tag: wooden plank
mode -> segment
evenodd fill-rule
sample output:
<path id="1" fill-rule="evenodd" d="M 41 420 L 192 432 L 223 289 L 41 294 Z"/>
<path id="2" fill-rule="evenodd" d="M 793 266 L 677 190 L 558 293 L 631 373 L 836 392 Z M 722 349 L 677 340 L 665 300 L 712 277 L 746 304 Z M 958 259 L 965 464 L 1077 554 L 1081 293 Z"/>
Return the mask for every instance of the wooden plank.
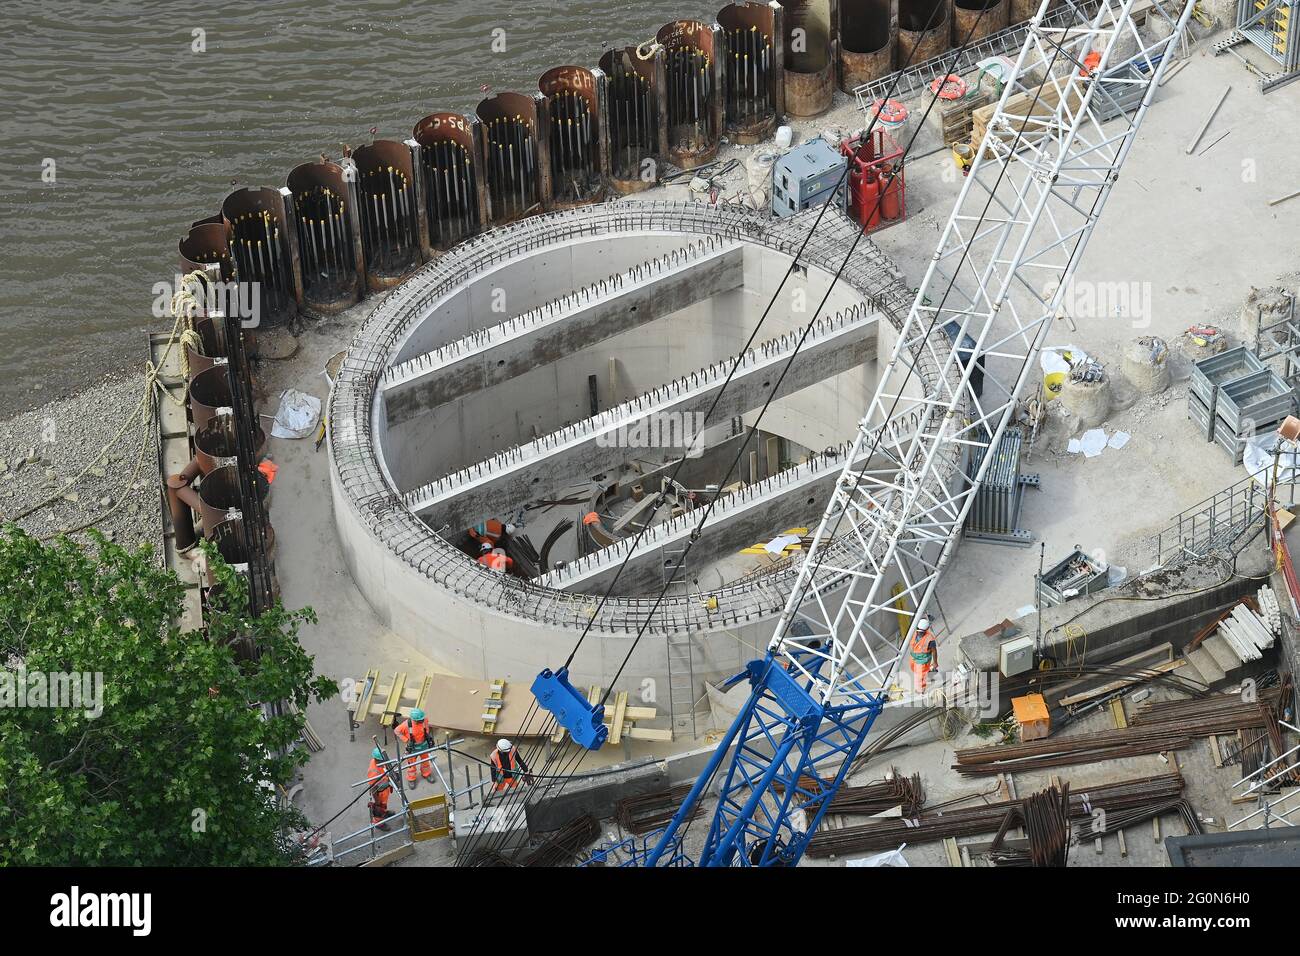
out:
<path id="1" fill-rule="evenodd" d="M 492 680 L 488 688 L 488 693 L 482 704 L 482 712 L 480 716 L 482 721 L 482 733 L 491 734 L 499 731 L 499 721 L 501 709 L 504 705 L 504 697 L 506 685 L 505 679 L 498 678 Z"/>
<path id="2" fill-rule="evenodd" d="M 657 708 L 649 707 L 627 706 L 625 715 L 626 719 L 630 721 L 655 719 L 658 715 Z"/>
<path id="3" fill-rule="evenodd" d="M 1006 143 L 1011 143 L 1023 128 L 1024 133 L 1020 144 L 1032 143 L 1048 134 L 1038 126 L 1027 126 L 1028 119 L 1046 117 L 1054 114 L 1060 101 L 1061 91 L 1050 79 L 1039 87 L 1012 96 L 1008 99 L 1005 111 L 1008 127 L 993 134 Z M 971 143 L 977 148 L 982 144 L 990 122 L 997 110 L 997 103 L 991 103 L 973 110 Z M 1057 83 L 1064 85 L 1068 78 L 1056 78 Z M 1079 103 L 1072 105 L 1076 110 Z"/>
<path id="4" fill-rule="evenodd" d="M 1120 852 L 1122 858 L 1127 858 L 1128 852 L 1124 832 L 1122 829 L 1117 832 L 1118 841 Z"/>
<path id="5" fill-rule="evenodd" d="M 425 711 L 429 697 L 429 693 L 432 681 L 430 677 L 426 676 L 423 680 L 415 697 L 415 702 L 414 707 Z"/>
<path id="6" fill-rule="evenodd" d="M 1142 681 L 1141 677 L 1133 677 L 1116 680 L 1087 691 L 1061 698 L 1058 702 L 1058 706 L 1070 706 L 1123 688 Z M 1185 659 L 1180 658 L 1179 660 L 1166 662 L 1146 669 L 1164 673 L 1175 670 L 1186 663 Z"/>
<path id="7" fill-rule="evenodd" d="M 1125 729 L 1128 725 L 1122 698 L 1116 698 L 1110 701 L 1109 707 L 1116 729 Z"/>
<path id="8" fill-rule="evenodd" d="M 384 712 L 380 716 L 381 726 L 392 727 L 395 721 L 395 714 L 400 703 L 402 694 L 405 689 L 406 672 L 398 672 L 394 678 L 385 699 Z"/>
<path id="9" fill-rule="evenodd" d="M 376 867 L 388 865 L 399 861 L 414 854 L 413 844 L 404 844 L 389 851 L 382 853 L 373 859 L 361 864 L 360 867 Z"/>
<path id="10" fill-rule="evenodd" d="M 671 742 L 673 738 L 671 729 L 661 729 L 633 727 L 626 730 L 625 735 L 630 739 L 634 739 L 665 742 Z"/>
<path id="11" fill-rule="evenodd" d="M 950 867 L 962 867 L 963 864 L 961 854 L 955 838 L 949 837 L 945 837 L 943 843 L 948 861 Z"/>
<path id="12" fill-rule="evenodd" d="M 362 680 L 362 693 L 358 696 L 353 712 L 353 720 L 357 723 L 363 723 L 367 717 L 375 695 L 379 678 L 379 673 L 377 669 L 371 669 Z"/>
<path id="13" fill-rule="evenodd" d="M 616 693 L 612 717 L 610 721 L 610 730 L 608 742 L 616 745 L 621 742 L 627 709 L 627 691 Z"/>
<path id="14" fill-rule="evenodd" d="M 1222 768 L 1224 764 L 1222 752 L 1219 743 L 1217 735 L 1210 735 L 1209 740 L 1213 758 L 1216 768 Z"/>

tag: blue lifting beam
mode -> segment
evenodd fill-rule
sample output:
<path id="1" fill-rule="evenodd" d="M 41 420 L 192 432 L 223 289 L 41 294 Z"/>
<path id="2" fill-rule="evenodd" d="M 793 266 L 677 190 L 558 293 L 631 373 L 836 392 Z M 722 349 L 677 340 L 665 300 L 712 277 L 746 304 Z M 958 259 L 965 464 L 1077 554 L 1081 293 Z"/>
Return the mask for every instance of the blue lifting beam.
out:
<path id="1" fill-rule="evenodd" d="M 557 723 L 567 731 L 575 742 L 590 750 L 600 750 L 608 737 L 608 729 L 603 725 L 604 705 L 593 705 L 568 681 L 568 668 L 562 667 L 559 671 L 543 670 L 532 683 L 531 690 L 540 706 L 554 716 Z"/>

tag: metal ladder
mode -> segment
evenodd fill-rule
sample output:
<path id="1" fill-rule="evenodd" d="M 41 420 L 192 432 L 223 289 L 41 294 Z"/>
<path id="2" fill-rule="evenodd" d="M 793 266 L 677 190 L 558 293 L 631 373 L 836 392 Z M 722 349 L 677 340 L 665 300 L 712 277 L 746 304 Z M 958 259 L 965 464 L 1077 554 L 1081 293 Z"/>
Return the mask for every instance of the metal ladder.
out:
<path id="1" fill-rule="evenodd" d="M 669 703 L 670 717 L 674 738 L 681 731 L 689 730 L 692 740 L 697 736 L 695 705 L 695 683 L 693 667 L 693 648 L 690 635 L 670 632 L 666 636 L 666 646 L 669 681 Z"/>

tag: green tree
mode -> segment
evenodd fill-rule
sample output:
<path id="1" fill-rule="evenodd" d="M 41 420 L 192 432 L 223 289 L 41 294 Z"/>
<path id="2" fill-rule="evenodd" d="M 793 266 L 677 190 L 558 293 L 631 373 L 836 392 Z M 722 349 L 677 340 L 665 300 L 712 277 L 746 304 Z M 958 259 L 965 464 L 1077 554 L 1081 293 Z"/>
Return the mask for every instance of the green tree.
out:
<path id="1" fill-rule="evenodd" d="M 220 586 L 206 611 L 207 631 L 182 631 L 178 626 L 184 589 L 173 573 L 157 568 L 147 547 L 132 553 L 96 535 L 96 548 L 84 550 L 65 538 L 46 546 L 12 525 L 0 527 L 0 678 L 7 678 L 11 696 L 18 677 L 60 673 L 102 674 L 102 709 L 16 706 L 0 681 L 0 865 L 277 865 L 300 861 L 292 833 L 308 828 L 299 811 L 283 808 L 277 794 L 308 756 L 297 742 L 308 702 L 338 693 L 333 681 L 314 675 L 313 661 L 296 640 L 299 626 L 317 620 L 310 609 L 289 612 L 279 606 L 255 620 L 248 615 L 245 582 L 214 555 L 210 561 Z M 258 650 L 255 660 L 233 647 L 240 640 Z M 273 715 L 263 704 L 272 700 L 290 703 Z"/>

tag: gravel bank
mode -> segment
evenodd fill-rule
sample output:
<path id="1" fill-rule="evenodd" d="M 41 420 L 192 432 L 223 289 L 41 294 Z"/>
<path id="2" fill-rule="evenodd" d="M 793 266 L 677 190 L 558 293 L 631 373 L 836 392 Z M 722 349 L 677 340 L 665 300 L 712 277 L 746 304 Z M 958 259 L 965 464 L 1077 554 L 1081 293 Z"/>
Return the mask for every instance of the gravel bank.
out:
<path id="1" fill-rule="evenodd" d="M 151 423 L 145 437 L 137 410 L 144 386 L 143 374 L 109 376 L 85 391 L 0 421 L 0 521 L 8 521 L 53 495 L 54 501 L 17 522 L 25 530 L 41 538 L 69 532 L 75 540 L 87 542 L 87 535 L 72 530 L 92 520 L 107 537 L 129 548 L 145 543 L 158 552 L 161 539 L 160 498 L 154 427 Z M 79 481 L 68 488 L 68 483 L 110 444 L 128 416 L 132 419 L 125 432 Z"/>

